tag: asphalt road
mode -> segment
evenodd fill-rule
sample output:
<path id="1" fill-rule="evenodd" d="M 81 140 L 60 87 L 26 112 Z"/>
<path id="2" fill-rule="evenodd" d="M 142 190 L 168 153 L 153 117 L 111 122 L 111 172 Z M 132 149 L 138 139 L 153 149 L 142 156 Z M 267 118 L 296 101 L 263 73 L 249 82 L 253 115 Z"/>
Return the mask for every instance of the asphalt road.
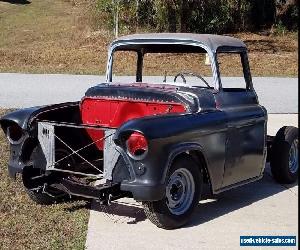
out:
<path id="1" fill-rule="evenodd" d="M 0 73 L 0 107 L 7 108 L 17 108 L 72 101 L 80 100 L 88 88 L 97 84 L 105 81 L 105 76 L 85 75 L 71 75 L 49 74 L 29 74 L 7 73 Z M 266 107 L 269 113 L 298 113 L 298 78 L 283 78 L 261 77 L 254 77 L 253 81 L 260 103 Z M 242 81 L 242 78 L 225 78 L 226 82 L 231 82 L 239 86 Z M 153 82 L 161 82 L 163 77 L 148 77 L 144 81 Z M 125 81 L 129 79 L 128 77 L 120 77 L 118 81 Z"/>

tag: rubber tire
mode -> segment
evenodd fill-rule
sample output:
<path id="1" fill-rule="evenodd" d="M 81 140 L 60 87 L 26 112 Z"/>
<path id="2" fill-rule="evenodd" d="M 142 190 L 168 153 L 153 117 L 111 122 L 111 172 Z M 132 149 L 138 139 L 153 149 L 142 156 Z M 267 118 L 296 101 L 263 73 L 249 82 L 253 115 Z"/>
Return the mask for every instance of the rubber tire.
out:
<path id="1" fill-rule="evenodd" d="M 298 175 L 298 170 L 294 173 L 291 172 L 289 168 L 289 152 L 292 144 L 294 140 L 298 138 L 298 128 L 290 126 L 287 126 L 280 128 L 275 137 L 272 144 L 270 161 L 271 171 L 274 178 L 278 183 L 286 184 L 290 184 L 296 182 Z"/>
<path id="2" fill-rule="evenodd" d="M 31 168 L 31 170 L 27 172 L 28 171 L 23 171 L 23 175 L 22 176 L 24 187 L 25 187 L 29 197 L 32 200 L 36 203 L 42 205 L 50 205 L 63 202 L 63 201 L 71 199 L 70 198 L 70 196 L 69 196 L 65 193 L 56 189 L 49 187 L 47 190 L 47 192 L 56 197 L 53 197 L 39 190 L 40 191 L 34 191 L 28 188 L 30 187 L 25 184 L 25 183 L 29 184 L 28 183 L 27 179 L 34 176 L 31 175 L 40 175 L 42 170 L 38 167 L 39 165 L 38 163 L 36 167 L 37 168 Z M 38 147 L 35 147 L 31 156 L 31 160 L 32 160 L 40 154 L 43 154 L 43 152 L 40 145 L 36 146 Z M 66 154 L 65 150 L 58 149 L 57 152 L 62 152 L 62 157 Z M 33 188 L 35 187 L 31 187 L 29 188 Z"/>
<path id="3" fill-rule="evenodd" d="M 200 199 L 200 195 L 202 190 L 202 185 L 203 181 L 202 174 L 199 169 L 199 167 L 190 156 L 183 156 L 174 160 L 171 166 L 168 174 L 166 180 L 170 179 L 169 178 L 175 170 L 183 167 L 190 171 L 194 179 L 195 185 L 195 190 L 194 197 L 189 209 L 185 213 L 181 215 L 175 215 L 170 212 L 166 204 L 166 198 L 162 199 L 163 200 L 155 201 L 143 202 L 144 211 L 148 219 L 159 228 L 167 229 L 169 230 L 178 228 L 186 224 L 189 220 L 194 210 Z"/>
<path id="4" fill-rule="evenodd" d="M 42 205 L 50 205 L 58 203 L 62 201 L 64 199 L 60 196 L 61 197 L 54 197 L 50 196 L 46 193 L 38 192 L 30 190 L 27 189 L 28 196 L 29 196 L 31 200 L 32 200 L 36 203 Z"/>
<path id="5" fill-rule="evenodd" d="M 27 193 L 31 199 L 32 200 L 38 204 L 44 205 L 48 205 L 56 203 L 62 201 L 62 197 L 67 196 L 62 194 L 64 193 L 62 192 L 50 187 L 48 189 L 47 187 L 47 192 L 56 197 L 53 197 L 47 194 L 48 193 L 43 193 L 42 190 L 35 191 L 34 188 L 37 188 L 36 184 L 32 184 L 32 182 L 30 182 L 30 178 L 31 178 L 40 174 L 41 174 L 41 170 L 36 168 L 29 167 L 25 167 L 23 171 L 22 176 L 23 185 L 26 190 Z"/>

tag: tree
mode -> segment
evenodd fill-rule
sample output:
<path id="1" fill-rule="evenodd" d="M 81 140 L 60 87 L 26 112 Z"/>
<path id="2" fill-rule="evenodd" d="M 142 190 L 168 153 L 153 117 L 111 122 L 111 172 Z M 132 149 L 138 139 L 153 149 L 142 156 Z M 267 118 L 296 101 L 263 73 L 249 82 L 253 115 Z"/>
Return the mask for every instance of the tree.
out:
<path id="1" fill-rule="evenodd" d="M 298 0 L 276 0 L 276 11 L 275 20 L 277 24 L 280 24 L 284 26 L 289 30 L 293 30 L 297 29 L 298 17 Z"/>

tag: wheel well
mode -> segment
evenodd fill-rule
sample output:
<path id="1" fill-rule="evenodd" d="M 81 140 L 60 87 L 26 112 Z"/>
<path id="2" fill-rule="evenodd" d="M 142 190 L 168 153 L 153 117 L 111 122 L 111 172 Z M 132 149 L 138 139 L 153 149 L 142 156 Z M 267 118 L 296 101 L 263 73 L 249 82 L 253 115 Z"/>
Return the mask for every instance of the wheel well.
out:
<path id="1" fill-rule="evenodd" d="M 206 161 L 204 156 L 202 152 L 198 150 L 191 150 L 180 153 L 174 157 L 173 161 L 178 157 L 180 157 L 184 155 L 189 156 L 191 156 L 195 162 L 196 162 L 199 167 L 199 171 L 200 170 L 202 169 L 203 175 L 203 182 L 209 184 L 211 189 L 211 183 L 209 174 Z"/>
<path id="2" fill-rule="evenodd" d="M 38 145 L 38 141 L 37 138 L 27 138 L 24 143 L 22 149 L 21 159 L 24 163 L 25 162 L 29 161 L 32 154 L 34 150 Z"/>

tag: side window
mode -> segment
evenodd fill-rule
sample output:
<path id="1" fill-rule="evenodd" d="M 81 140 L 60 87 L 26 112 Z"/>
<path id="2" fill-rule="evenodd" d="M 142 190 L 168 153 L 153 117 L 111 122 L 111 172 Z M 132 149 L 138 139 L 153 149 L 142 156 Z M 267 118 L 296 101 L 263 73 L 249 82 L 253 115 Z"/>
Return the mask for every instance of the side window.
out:
<path id="1" fill-rule="evenodd" d="M 246 90 L 247 86 L 246 80 L 244 74 L 242 60 L 242 54 L 238 53 L 218 53 L 217 55 L 219 67 L 220 76 L 223 90 L 226 91 L 242 91 Z"/>
<path id="2" fill-rule="evenodd" d="M 115 82 L 136 82 L 136 77 L 137 57 L 137 53 L 133 51 L 115 51 L 113 55 L 112 81 Z"/>

